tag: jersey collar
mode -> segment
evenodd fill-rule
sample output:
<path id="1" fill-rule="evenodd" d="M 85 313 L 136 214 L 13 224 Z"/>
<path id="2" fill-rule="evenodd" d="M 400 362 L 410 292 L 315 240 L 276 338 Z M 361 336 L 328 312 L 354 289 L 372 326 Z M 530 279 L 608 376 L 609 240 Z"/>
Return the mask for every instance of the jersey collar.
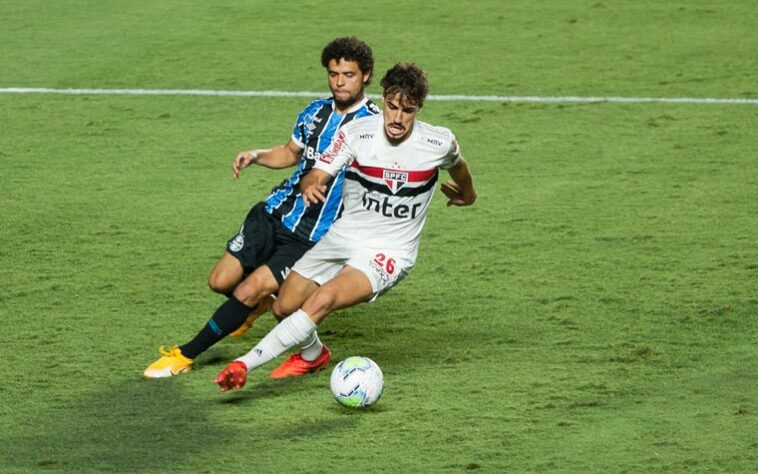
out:
<path id="1" fill-rule="evenodd" d="M 349 114 L 355 112 L 365 105 L 368 101 L 368 97 L 364 94 L 364 95 L 363 99 L 355 103 L 351 108 L 344 112 L 339 115 L 344 115 Z M 334 97 L 331 97 L 332 103 L 333 108 L 336 114 L 336 106 L 334 101 Z"/>

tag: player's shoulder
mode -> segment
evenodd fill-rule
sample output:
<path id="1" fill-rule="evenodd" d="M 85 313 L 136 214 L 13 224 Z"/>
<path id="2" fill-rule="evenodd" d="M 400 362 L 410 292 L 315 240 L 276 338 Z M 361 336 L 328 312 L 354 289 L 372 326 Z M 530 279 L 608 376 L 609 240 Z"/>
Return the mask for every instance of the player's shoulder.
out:
<path id="1" fill-rule="evenodd" d="M 371 115 L 376 115 L 380 114 L 381 110 L 371 99 L 367 100 L 363 107 L 366 112 L 367 113 Z"/>
<path id="2" fill-rule="evenodd" d="M 383 119 L 381 115 L 368 115 L 370 116 L 359 117 L 346 124 L 341 127 L 341 131 L 348 135 L 361 135 L 366 133 L 370 130 L 372 131 L 377 129 L 379 120 Z"/>
<path id="3" fill-rule="evenodd" d="M 354 120 L 365 117 L 379 114 L 381 111 L 374 102 L 367 98 L 362 101 L 362 102 L 352 113 L 348 114 L 349 120 Z"/>
<path id="4" fill-rule="evenodd" d="M 439 151 L 446 154 L 450 147 L 455 138 L 451 130 L 442 126 L 437 126 L 421 121 L 417 120 L 415 124 L 416 130 L 416 140 L 417 146 L 434 151 Z"/>
<path id="5" fill-rule="evenodd" d="M 302 111 L 300 115 L 304 116 L 308 115 L 313 116 L 322 109 L 326 108 L 330 109 L 334 106 L 331 98 L 320 98 L 313 101 L 305 107 Z"/>

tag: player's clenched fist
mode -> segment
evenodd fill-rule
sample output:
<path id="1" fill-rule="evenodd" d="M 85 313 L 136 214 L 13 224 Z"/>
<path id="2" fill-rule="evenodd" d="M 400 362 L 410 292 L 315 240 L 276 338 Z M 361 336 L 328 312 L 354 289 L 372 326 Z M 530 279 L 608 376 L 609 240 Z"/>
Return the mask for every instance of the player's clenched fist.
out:
<path id="1" fill-rule="evenodd" d="M 241 361 L 234 361 L 221 371 L 214 381 L 215 383 L 219 385 L 222 392 L 232 389 L 240 389 L 245 385 L 248 371 L 245 363 Z"/>

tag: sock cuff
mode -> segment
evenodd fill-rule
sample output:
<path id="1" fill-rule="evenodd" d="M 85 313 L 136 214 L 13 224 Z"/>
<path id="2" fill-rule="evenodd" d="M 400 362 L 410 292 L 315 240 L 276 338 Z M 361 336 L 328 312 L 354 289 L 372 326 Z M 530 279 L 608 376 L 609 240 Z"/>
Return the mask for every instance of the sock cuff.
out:
<path id="1" fill-rule="evenodd" d="M 315 333 L 317 326 L 311 321 L 309 316 L 302 311 L 299 311 L 286 318 L 271 330 L 253 349 L 243 356 L 236 359 L 245 363 L 250 371 L 268 362 L 282 354 L 288 349 L 306 341 Z"/>
<path id="2" fill-rule="evenodd" d="M 283 330 L 282 332 L 277 332 L 280 342 L 285 345 L 290 346 L 299 344 L 309 339 L 317 327 L 316 325 L 304 311 L 299 310 L 294 313 L 285 319 L 279 324 Z"/>
<path id="3" fill-rule="evenodd" d="M 293 326 L 297 327 L 301 331 L 305 333 L 310 333 L 317 328 L 317 325 L 313 322 L 308 314 L 301 309 L 299 309 L 289 317 L 284 320 L 291 319 Z"/>
<path id="4" fill-rule="evenodd" d="M 230 294 L 229 297 L 228 302 L 239 309 L 243 309 L 249 312 L 252 309 L 246 305 L 238 299 L 232 294 Z"/>

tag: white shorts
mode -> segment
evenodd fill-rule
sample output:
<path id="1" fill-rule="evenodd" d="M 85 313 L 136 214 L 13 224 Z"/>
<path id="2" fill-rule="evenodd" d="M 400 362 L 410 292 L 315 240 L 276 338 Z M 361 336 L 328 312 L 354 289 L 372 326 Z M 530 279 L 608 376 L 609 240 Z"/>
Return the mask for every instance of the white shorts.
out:
<path id="1" fill-rule="evenodd" d="M 336 277 L 344 267 L 348 265 L 364 273 L 370 281 L 374 294 L 371 301 L 392 288 L 409 273 L 416 260 L 405 252 L 387 248 L 370 248 L 362 246 L 360 242 L 353 242 L 337 237 L 332 233 L 327 233 L 314 247 L 309 250 L 297 261 L 292 270 L 306 278 L 322 285 Z"/>

